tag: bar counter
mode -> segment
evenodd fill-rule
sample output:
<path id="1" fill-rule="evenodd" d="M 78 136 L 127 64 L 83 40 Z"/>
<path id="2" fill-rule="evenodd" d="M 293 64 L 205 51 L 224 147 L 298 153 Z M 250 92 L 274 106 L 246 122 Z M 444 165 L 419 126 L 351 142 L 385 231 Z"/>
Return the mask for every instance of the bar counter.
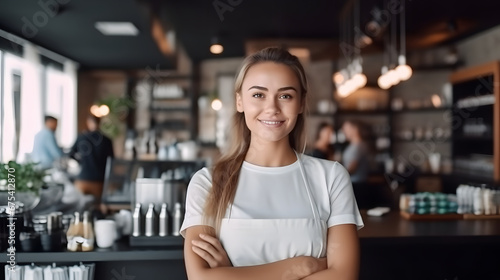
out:
<path id="1" fill-rule="evenodd" d="M 500 279 L 500 220 L 454 220 L 420 221 L 406 220 L 396 212 L 391 212 L 381 217 L 372 217 L 362 213 L 365 226 L 359 233 L 361 248 L 361 262 L 360 279 L 451 279 Z M 135 279 L 186 279 L 184 268 L 182 244 L 184 240 L 179 237 L 177 246 L 153 248 L 130 247 L 126 239 L 122 239 L 109 249 L 98 248 L 91 252 L 16 253 L 17 264 L 33 263 L 48 264 L 55 262 L 59 264 L 83 263 L 96 262 L 96 280 L 117 278 L 117 275 L 135 277 Z M 4 265 L 7 261 L 6 253 L 1 253 L 0 260 Z"/>

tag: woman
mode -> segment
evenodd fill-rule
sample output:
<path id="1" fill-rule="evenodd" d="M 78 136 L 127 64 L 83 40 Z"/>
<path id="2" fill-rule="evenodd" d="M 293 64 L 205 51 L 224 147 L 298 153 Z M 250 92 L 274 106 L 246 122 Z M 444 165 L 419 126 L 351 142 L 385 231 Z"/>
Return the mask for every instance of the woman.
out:
<path id="1" fill-rule="evenodd" d="M 343 154 L 343 158 L 342 162 L 343 164 L 351 175 L 351 179 L 352 183 L 361 183 L 366 181 L 368 177 L 370 169 L 370 148 L 367 140 L 368 130 L 365 124 L 356 120 L 351 120 L 344 122 L 342 129 L 349 143 Z"/>
<path id="2" fill-rule="evenodd" d="M 185 263 L 189 279 L 357 279 L 359 259 L 357 229 L 363 226 L 353 195 L 348 173 L 339 163 L 314 158 L 295 152 L 304 150 L 304 117 L 307 83 L 303 68 L 296 57 L 279 48 L 267 48 L 246 58 L 235 82 L 236 109 L 230 149 L 216 164 L 211 172 L 206 167 L 196 173 L 189 184 L 186 203 L 186 213 L 181 233 L 185 238 Z"/>
<path id="3" fill-rule="evenodd" d="M 312 151 L 311 156 L 319 158 L 332 160 L 334 155 L 334 150 L 333 152 L 332 146 L 330 142 L 332 136 L 334 132 L 332 125 L 326 122 L 321 122 L 318 126 L 316 136 L 316 140 L 314 144 L 314 148 Z"/>

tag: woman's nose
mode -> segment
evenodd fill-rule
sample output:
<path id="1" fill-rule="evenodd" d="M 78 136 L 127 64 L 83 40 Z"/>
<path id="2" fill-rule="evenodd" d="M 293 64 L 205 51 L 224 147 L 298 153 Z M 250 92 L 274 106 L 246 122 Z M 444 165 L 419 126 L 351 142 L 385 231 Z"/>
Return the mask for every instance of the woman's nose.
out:
<path id="1" fill-rule="evenodd" d="M 266 112 L 267 112 L 274 115 L 274 114 L 278 114 L 280 111 L 279 104 L 277 99 L 271 98 L 273 99 L 268 99 L 268 101 L 266 103 Z"/>

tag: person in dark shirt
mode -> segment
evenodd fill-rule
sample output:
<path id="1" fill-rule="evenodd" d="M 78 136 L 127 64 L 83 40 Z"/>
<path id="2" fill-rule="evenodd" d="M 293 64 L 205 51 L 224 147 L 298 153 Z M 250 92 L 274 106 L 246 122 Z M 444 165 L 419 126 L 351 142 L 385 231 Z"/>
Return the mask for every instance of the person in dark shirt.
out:
<path id="1" fill-rule="evenodd" d="M 87 119 L 87 124 L 88 130 L 78 136 L 76 141 L 70 151 L 69 156 L 78 161 L 80 165 L 80 172 L 75 181 L 75 187 L 84 194 L 89 194 L 94 196 L 95 200 L 95 204 L 97 207 L 100 203 L 104 182 L 106 163 L 108 157 L 114 157 L 113 147 L 110 139 L 102 134 L 99 130 L 100 119 L 91 115 Z"/>

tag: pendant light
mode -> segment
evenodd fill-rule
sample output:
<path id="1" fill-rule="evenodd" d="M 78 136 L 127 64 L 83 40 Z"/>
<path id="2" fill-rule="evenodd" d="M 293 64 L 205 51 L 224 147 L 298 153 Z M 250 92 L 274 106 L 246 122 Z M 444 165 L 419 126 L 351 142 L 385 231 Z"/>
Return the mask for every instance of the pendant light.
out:
<path id="1" fill-rule="evenodd" d="M 396 72 L 398 76 L 401 81 L 405 81 L 409 79 L 412 75 L 412 71 L 411 67 L 407 65 L 406 60 L 406 40 L 405 17 L 406 10 L 405 5 L 405 1 L 402 1 L 401 6 L 402 10 L 400 14 L 400 54 L 398 58 L 398 62 L 399 64 L 396 68 Z"/>
<path id="2" fill-rule="evenodd" d="M 224 49 L 222 45 L 217 37 L 212 37 L 211 41 L 210 52 L 213 54 L 218 54 L 222 53 Z"/>
<path id="3" fill-rule="evenodd" d="M 344 21 L 343 32 L 341 47 L 344 46 L 349 49 L 344 53 L 347 65 L 346 68 L 334 73 L 332 78 L 337 88 L 337 93 L 339 97 L 346 97 L 355 91 L 365 86 L 366 86 L 367 80 L 366 76 L 363 72 L 362 63 L 362 59 L 360 53 L 360 48 L 358 45 L 357 40 L 361 34 L 360 33 L 360 0 L 356 0 L 352 15 L 350 13 Z"/>
<path id="4" fill-rule="evenodd" d="M 395 69 L 397 64 L 396 65 L 397 47 L 397 37 L 396 33 L 397 29 L 397 18 L 395 14 L 393 12 L 390 26 L 391 28 L 391 37 L 389 51 L 390 49 L 390 55 L 389 70 L 386 75 L 388 80 L 392 87 L 398 84 L 399 84 L 400 80 L 399 76 L 396 71 Z"/>

